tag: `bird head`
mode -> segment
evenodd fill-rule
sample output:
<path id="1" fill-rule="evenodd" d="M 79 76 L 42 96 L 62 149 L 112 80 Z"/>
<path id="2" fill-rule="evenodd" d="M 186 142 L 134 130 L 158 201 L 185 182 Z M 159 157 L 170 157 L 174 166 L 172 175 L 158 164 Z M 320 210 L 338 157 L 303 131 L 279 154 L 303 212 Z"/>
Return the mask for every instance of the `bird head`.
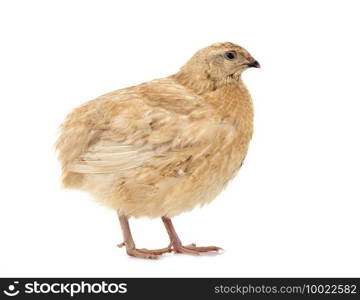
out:
<path id="1" fill-rule="evenodd" d="M 202 92 L 206 91 L 206 86 L 212 89 L 217 88 L 225 84 L 232 84 L 238 82 L 243 71 L 251 67 L 260 68 L 260 63 L 251 56 L 249 52 L 240 46 L 229 42 L 224 43 L 216 43 L 200 50 L 181 68 L 178 77 L 183 80 L 185 84 L 196 89 L 197 84 Z"/>
<path id="2" fill-rule="evenodd" d="M 197 56 L 195 59 L 203 60 L 204 67 L 207 72 L 211 78 L 217 79 L 221 80 L 228 77 L 235 77 L 236 80 L 240 76 L 243 71 L 251 67 L 260 68 L 260 65 L 257 60 L 254 59 L 247 50 L 237 45 L 228 42 L 226 43 L 222 43 L 214 44 L 206 48 L 199 51 Z"/>

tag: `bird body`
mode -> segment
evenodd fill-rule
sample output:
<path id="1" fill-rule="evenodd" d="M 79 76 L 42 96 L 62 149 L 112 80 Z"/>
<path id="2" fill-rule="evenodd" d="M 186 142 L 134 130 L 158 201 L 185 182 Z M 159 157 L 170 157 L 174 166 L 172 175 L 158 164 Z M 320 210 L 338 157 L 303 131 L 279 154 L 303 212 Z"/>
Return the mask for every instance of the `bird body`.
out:
<path id="1" fill-rule="evenodd" d="M 253 115 L 251 99 L 244 86 L 230 86 L 199 96 L 171 78 L 157 80 L 134 87 L 113 92 L 100 97 L 81 106 L 69 115 L 68 119 L 63 126 L 63 132 L 59 144 L 64 165 L 63 183 L 65 187 L 79 188 L 89 192 L 100 202 L 129 216 L 146 217 L 172 216 L 191 209 L 198 204 L 202 205 L 214 199 L 239 169 L 245 156 L 252 133 L 252 123 Z"/>
<path id="2" fill-rule="evenodd" d="M 253 130 L 253 114 L 252 101 L 237 69 L 226 78 L 214 72 L 201 72 L 201 58 L 210 53 L 203 50 L 197 53 L 177 74 L 106 94 L 82 105 L 69 114 L 61 128 L 61 133 L 56 145 L 63 170 L 62 182 L 65 187 L 81 189 L 90 193 L 101 203 L 118 211 L 120 216 L 133 217 L 162 217 L 169 218 L 209 202 L 213 200 L 236 174 L 241 166 L 246 155 Z M 242 48 L 230 43 L 212 45 L 209 52 L 238 47 L 246 60 L 252 62 L 252 57 Z"/>

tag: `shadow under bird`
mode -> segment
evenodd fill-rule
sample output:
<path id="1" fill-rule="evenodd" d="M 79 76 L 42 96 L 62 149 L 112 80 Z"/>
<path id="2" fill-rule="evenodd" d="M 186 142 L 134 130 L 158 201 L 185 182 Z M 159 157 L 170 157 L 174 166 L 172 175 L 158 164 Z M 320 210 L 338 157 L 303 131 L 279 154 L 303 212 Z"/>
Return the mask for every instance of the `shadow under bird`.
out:
<path id="1" fill-rule="evenodd" d="M 196 255 L 202 252 L 217 251 L 222 249 L 214 246 L 199 247 L 194 244 L 183 245 L 172 224 L 171 217 L 212 201 L 236 174 L 244 161 L 253 132 L 253 110 L 251 97 L 241 78 L 242 72 L 251 67 L 260 68 L 259 64 L 243 47 L 227 42 L 214 44 L 200 50 L 175 74 L 165 78 L 158 79 L 135 86 L 114 91 L 90 101 L 73 110 L 62 125 L 60 134 L 56 146 L 62 167 L 62 182 L 64 187 L 79 189 L 89 192 L 97 201 L 117 211 L 123 234 L 124 242 L 119 246 L 125 246 L 128 255 L 143 258 L 156 258 L 167 252 L 184 253 Z M 170 245 L 162 249 L 149 250 L 136 248 L 128 223 L 129 217 L 161 217 L 170 239 Z"/>

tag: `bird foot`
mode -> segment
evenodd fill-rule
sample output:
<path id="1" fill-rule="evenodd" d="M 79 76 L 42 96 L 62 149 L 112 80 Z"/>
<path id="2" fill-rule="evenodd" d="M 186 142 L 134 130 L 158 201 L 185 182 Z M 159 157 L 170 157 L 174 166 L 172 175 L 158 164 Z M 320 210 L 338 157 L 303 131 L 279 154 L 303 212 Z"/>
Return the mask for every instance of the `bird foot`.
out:
<path id="1" fill-rule="evenodd" d="M 151 252 L 144 252 L 139 249 L 135 248 L 133 249 L 128 249 L 126 250 L 128 255 L 131 256 L 139 258 L 152 259 L 158 259 L 159 257 L 159 255 L 150 253 Z"/>
<path id="2" fill-rule="evenodd" d="M 169 245 L 169 247 L 158 249 L 153 249 L 151 250 L 143 248 L 141 249 L 137 249 L 140 251 L 144 253 L 152 254 L 157 255 L 161 255 L 166 253 L 170 253 L 172 250 L 172 249 Z"/>
<path id="3" fill-rule="evenodd" d="M 176 253 L 181 253 L 185 254 L 198 255 L 201 253 L 210 252 L 216 252 L 223 251 L 223 249 L 219 247 L 214 246 L 198 247 L 194 243 L 189 245 L 184 246 L 180 244 L 173 244 L 172 247 L 172 251 Z"/>
<path id="4" fill-rule="evenodd" d="M 194 243 L 189 245 L 184 246 L 181 244 L 172 244 L 167 247 L 159 249 L 154 249 L 136 248 L 126 247 L 127 255 L 139 258 L 152 259 L 157 259 L 163 254 L 172 252 L 177 253 L 188 254 L 197 256 L 201 253 L 212 252 L 219 252 L 224 250 L 219 247 L 214 246 L 198 247 Z M 127 245 L 124 241 L 123 243 L 116 245 L 120 248 Z"/>
<path id="5" fill-rule="evenodd" d="M 148 249 L 142 248 L 142 249 L 126 247 L 128 248 L 126 250 L 128 255 L 131 256 L 140 258 L 155 259 L 159 258 L 162 254 L 171 252 L 172 250 L 170 246 L 167 246 L 169 247 L 158 249 Z M 127 245 L 126 244 L 125 242 L 124 242 L 118 245 L 116 245 L 120 248 Z"/>

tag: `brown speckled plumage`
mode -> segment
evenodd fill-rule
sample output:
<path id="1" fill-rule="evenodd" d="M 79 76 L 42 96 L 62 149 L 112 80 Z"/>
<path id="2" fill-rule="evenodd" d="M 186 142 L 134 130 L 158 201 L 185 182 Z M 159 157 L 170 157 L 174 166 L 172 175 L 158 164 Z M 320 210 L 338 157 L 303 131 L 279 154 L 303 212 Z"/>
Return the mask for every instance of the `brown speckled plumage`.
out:
<path id="1" fill-rule="evenodd" d="M 56 145 L 63 170 L 62 180 L 64 187 L 81 189 L 90 193 L 100 202 L 118 211 L 119 215 L 138 217 L 170 217 L 212 201 L 236 174 L 244 160 L 253 131 L 253 111 L 251 98 L 241 79 L 241 72 L 250 66 L 259 66 L 245 49 L 231 43 L 219 43 L 200 50 L 177 74 L 106 94 L 84 104 L 70 113 L 61 128 L 61 133 Z M 229 51 L 234 51 L 238 54 L 235 59 L 229 59 L 223 56 Z"/>

